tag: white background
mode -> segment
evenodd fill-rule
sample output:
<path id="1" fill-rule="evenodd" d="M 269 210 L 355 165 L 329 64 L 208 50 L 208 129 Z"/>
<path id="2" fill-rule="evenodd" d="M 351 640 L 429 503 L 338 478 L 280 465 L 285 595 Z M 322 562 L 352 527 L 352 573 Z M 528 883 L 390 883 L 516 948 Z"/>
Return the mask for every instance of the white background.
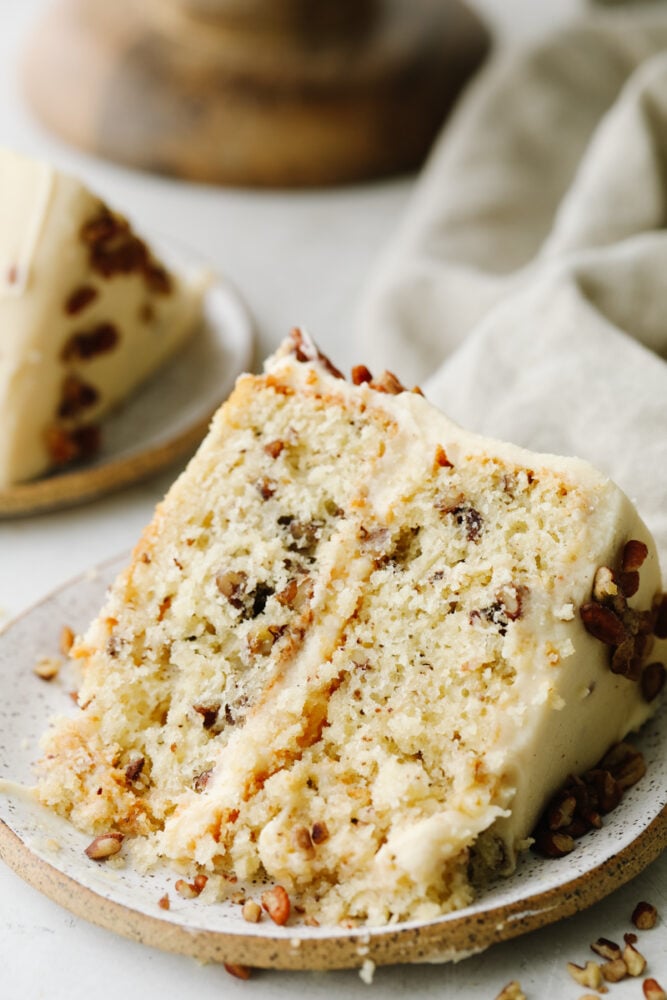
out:
<path id="1" fill-rule="evenodd" d="M 351 332 L 355 304 L 368 271 L 397 224 L 414 182 L 411 178 L 318 193 L 247 192 L 189 185 L 141 174 L 95 160 L 64 146 L 34 123 L 22 102 L 17 79 L 23 39 L 42 7 L 40 0 L 0 0 L 0 143 L 44 156 L 80 175 L 145 230 L 158 232 L 194 249 L 237 283 L 254 313 L 259 333 L 258 357 L 266 354 L 294 324 L 305 324 L 342 368 L 359 362 Z M 355 972 L 320 974 L 258 973 L 249 984 L 231 979 L 220 967 L 206 967 L 126 941 L 75 918 L 35 892 L 4 866 L 0 866 L 0 1000 L 121 1000 L 254 996 L 279 998 L 369 995 Z M 621 940 L 635 902 L 648 897 L 667 915 L 667 863 L 664 857 L 637 880 L 582 915 L 493 949 L 458 965 L 378 970 L 371 991 L 377 997 L 493 999 L 507 981 L 518 977 L 530 1000 L 579 998 L 585 991 L 567 977 L 566 960 L 586 961 L 589 943 L 600 935 Z M 84 507 L 40 517 L 0 522 L 0 623 L 32 604 L 55 586 L 92 565 L 130 547 L 175 473 L 173 469 L 159 478 Z M 579 10 L 577 0 L 474 0 L 503 38 L 512 42 L 546 30 Z M 653 973 L 667 985 L 667 936 L 664 924 L 641 939 Z M 642 996 L 639 980 L 611 986 L 612 1000 Z"/>

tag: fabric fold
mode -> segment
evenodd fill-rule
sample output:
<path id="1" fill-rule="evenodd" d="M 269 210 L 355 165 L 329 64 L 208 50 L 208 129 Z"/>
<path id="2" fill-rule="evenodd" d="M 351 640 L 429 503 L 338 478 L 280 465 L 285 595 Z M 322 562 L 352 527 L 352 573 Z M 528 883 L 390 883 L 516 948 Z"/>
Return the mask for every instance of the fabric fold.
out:
<path id="1" fill-rule="evenodd" d="M 361 340 L 369 366 L 393 368 L 406 381 L 420 382 L 428 396 L 456 420 L 473 429 L 536 449 L 584 456 L 613 477 L 637 503 L 667 560 L 667 213 L 667 13 L 654 9 L 592 16 L 525 50 L 502 52 L 474 83 L 435 147 L 399 229 L 372 276 L 359 312 Z"/>

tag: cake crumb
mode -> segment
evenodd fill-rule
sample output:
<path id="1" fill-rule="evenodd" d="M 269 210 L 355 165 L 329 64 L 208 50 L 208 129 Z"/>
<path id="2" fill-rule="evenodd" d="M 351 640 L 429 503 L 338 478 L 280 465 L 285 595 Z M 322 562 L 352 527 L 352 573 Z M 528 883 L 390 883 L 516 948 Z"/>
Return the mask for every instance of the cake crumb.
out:
<path id="1" fill-rule="evenodd" d="M 259 922 L 261 919 L 262 911 L 260 905 L 255 900 L 247 899 L 243 905 L 242 914 L 243 918 L 246 922 L 255 923 Z"/>
<path id="2" fill-rule="evenodd" d="M 375 963 L 370 959 L 365 959 L 359 970 L 359 978 L 367 985 L 372 985 L 376 968 Z"/>

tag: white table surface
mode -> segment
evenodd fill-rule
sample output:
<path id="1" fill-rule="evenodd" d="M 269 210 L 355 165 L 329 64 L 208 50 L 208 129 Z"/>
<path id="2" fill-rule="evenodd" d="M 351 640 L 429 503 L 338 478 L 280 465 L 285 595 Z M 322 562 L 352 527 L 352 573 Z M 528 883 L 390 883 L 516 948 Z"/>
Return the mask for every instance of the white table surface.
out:
<path id="1" fill-rule="evenodd" d="M 44 156 L 80 175 L 144 229 L 158 231 L 194 248 L 236 283 L 252 309 L 258 326 L 258 357 L 268 352 L 293 324 L 305 324 L 342 368 L 362 360 L 356 354 L 352 331 L 355 302 L 374 259 L 394 229 L 415 180 L 405 179 L 324 192 L 294 194 L 227 190 L 183 184 L 130 171 L 85 156 L 63 145 L 32 120 L 21 100 L 16 73 L 22 41 L 41 8 L 42 0 L 0 0 L 0 143 Z M 257 973 L 248 984 L 232 979 L 218 966 L 205 966 L 124 940 L 70 915 L 22 882 L 13 872 L 0 864 L 0 1000 L 111 1000 L 240 997 L 282 998 L 369 995 L 357 973 Z M 667 985 L 667 855 L 637 879 L 594 907 L 565 922 L 502 945 L 456 965 L 377 969 L 371 992 L 377 997 L 493 999 L 507 981 L 518 978 L 529 998 L 577 998 L 587 991 L 568 979 L 565 961 L 586 961 L 589 943 L 601 935 L 621 941 L 635 903 L 642 898 L 655 902 L 665 921 L 641 937 L 641 948 L 650 961 L 649 973 Z M 176 472 L 172 470 L 153 480 L 86 506 L 56 513 L 0 523 L 0 625 L 75 574 L 131 546 Z M 531 35 L 572 15 L 578 0 L 474 0 L 504 38 Z M 628 980 L 610 987 L 613 1000 L 642 996 L 640 980 Z"/>

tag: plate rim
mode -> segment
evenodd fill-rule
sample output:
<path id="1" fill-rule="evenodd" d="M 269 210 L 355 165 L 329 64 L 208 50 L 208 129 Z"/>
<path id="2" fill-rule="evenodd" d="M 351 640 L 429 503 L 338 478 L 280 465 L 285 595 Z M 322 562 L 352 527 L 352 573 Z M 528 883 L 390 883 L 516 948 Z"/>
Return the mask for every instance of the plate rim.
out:
<path id="1" fill-rule="evenodd" d="M 262 933 L 202 927 L 165 918 L 103 895 L 58 867 L 28 844 L 6 819 L 0 818 L 0 859 L 27 883 L 80 918 L 130 939 L 165 951 L 189 956 L 199 961 L 240 964 L 255 968 L 320 971 L 361 967 L 367 960 L 377 965 L 433 963 L 457 960 L 482 952 L 490 946 L 562 920 L 594 904 L 634 878 L 667 849 L 667 802 L 630 841 L 589 869 L 546 889 L 480 908 L 480 898 L 470 907 L 428 921 L 346 929 L 335 927 L 309 928 L 310 934 L 299 936 L 300 927 L 274 928 L 266 921 Z M 129 554 L 126 550 L 65 581 L 11 619 L 0 631 L 0 642 L 30 615 L 66 592 L 97 579 L 106 585 L 128 561 Z M 566 859 L 553 859 L 554 866 Z"/>
<path id="2" fill-rule="evenodd" d="M 463 959 L 481 953 L 491 946 L 560 921 L 596 903 L 637 876 L 667 848 L 667 804 L 650 824 L 617 854 L 575 878 L 540 893 L 469 914 L 450 915 L 420 926 L 361 928 L 319 936 L 289 937 L 266 934 L 256 935 L 188 926 L 149 914 L 102 895 L 72 877 L 32 851 L 8 823 L 0 819 L 0 859 L 28 884 L 79 918 L 131 940 L 168 952 L 190 957 L 202 962 L 233 963 L 255 968 L 300 971 L 329 971 L 361 967 L 367 960 L 376 965 L 436 963 Z"/>

